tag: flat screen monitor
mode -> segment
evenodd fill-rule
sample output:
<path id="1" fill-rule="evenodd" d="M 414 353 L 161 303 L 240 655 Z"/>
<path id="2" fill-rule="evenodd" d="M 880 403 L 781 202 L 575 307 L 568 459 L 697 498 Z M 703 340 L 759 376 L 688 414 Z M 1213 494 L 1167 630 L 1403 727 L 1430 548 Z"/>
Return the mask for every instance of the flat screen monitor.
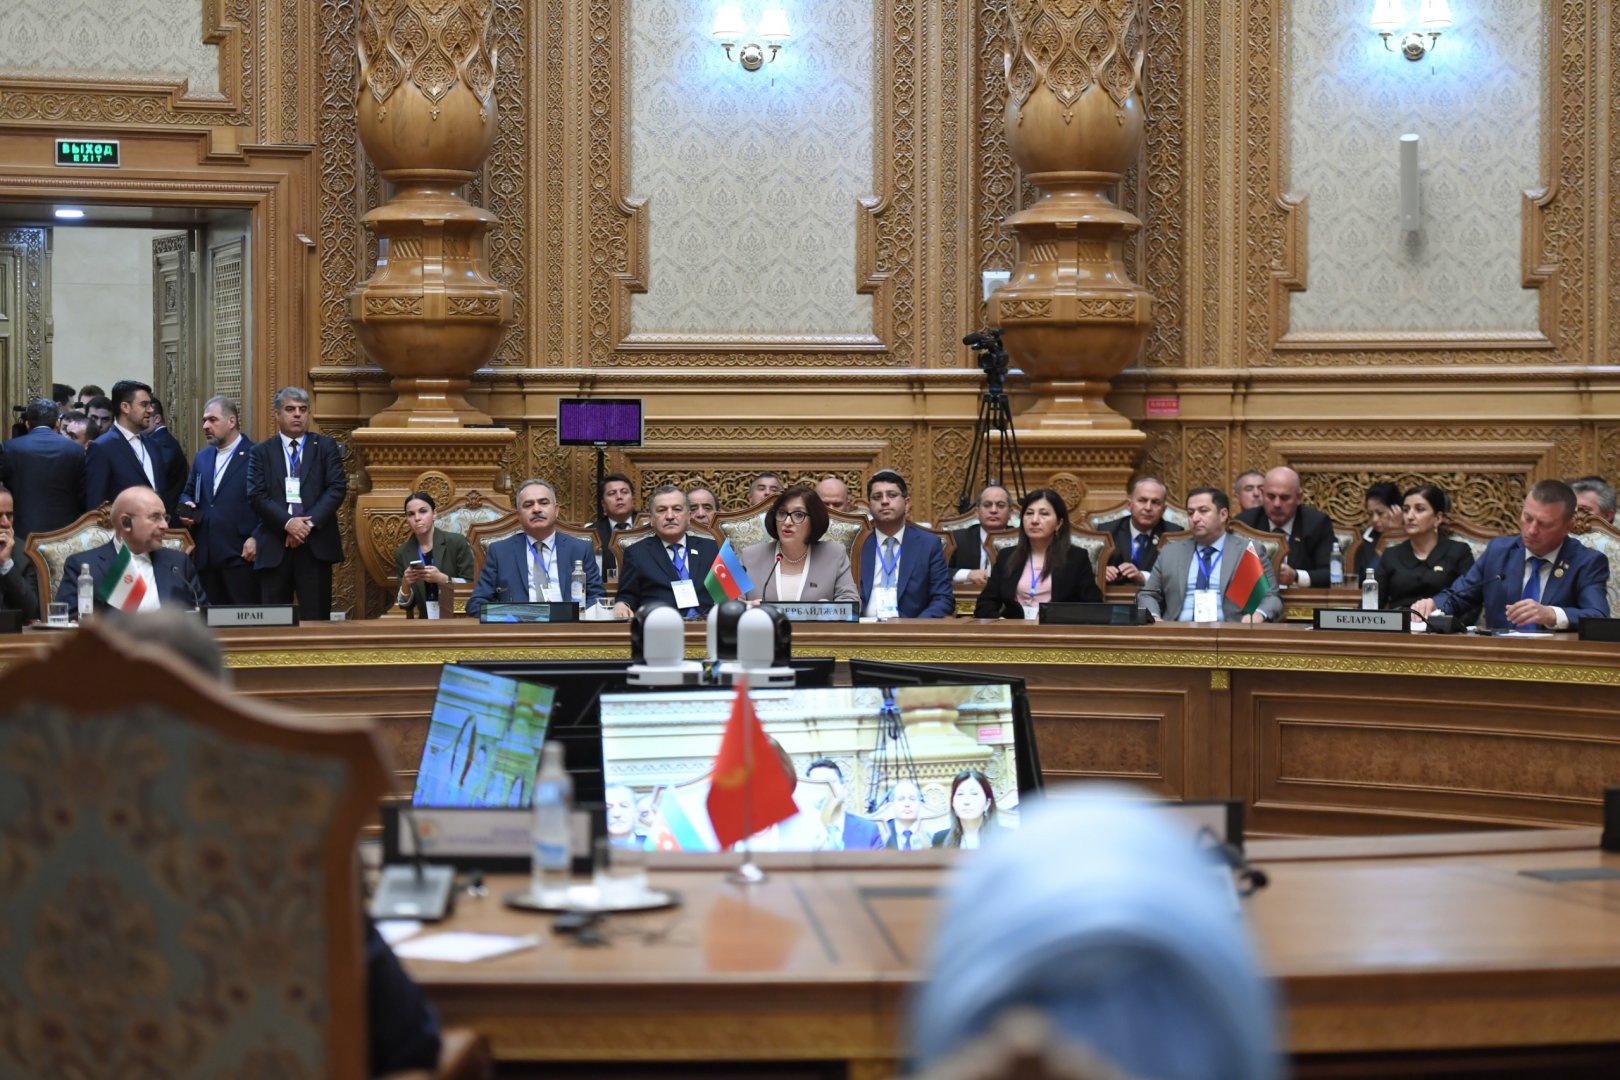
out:
<path id="1" fill-rule="evenodd" d="M 1026 794 L 1043 790 L 1044 783 L 1026 684 L 1022 677 L 982 671 L 931 665 L 851 659 L 849 663 L 851 685 L 881 687 L 980 684 L 1007 685 L 1012 696 L 1017 756 L 1016 764 L 1019 789 Z"/>
<path id="2" fill-rule="evenodd" d="M 1017 827 L 1019 802 L 1028 792 L 1019 779 L 1021 731 L 1013 688 L 1004 681 L 973 684 L 970 678 L 951 685 L 758 689 L 750 695 L 765 732 L 775 739 L 793 772 L 798 814 L 757 834 L 750 843 L 755 851 L 874 850 L 889 847 L 912 851 L 993 843 L 998 831 Z M 711 770 L 735 697 L 734 691 L 684 690 L 635 694 L 604 694 L 600 702 L 607 830 L 616 845 L 654 850 L 713 851 L 719 848 L 706 809 Z"/>
<path id="3" fill-rule="evenodd" d="M 573 780 L 576 803 L 601 803 L 604 799 L 603 766 L 599 701 L 604 693 L 637 693 L 626 682 L 630 660 L 585 659 L 533 661 L 472 661 L 463 666 L 504 678 L 551 687 L 555 694 L 549 735 L 564 745 L 565 764 Z M 831 687 L 837 660 L 830 657 L 801 657 L 789 661 L 795 671 L 797 685 Z"/>
<path id="4" fill-rule="evenodd" d="M 643 412 L 641 399 L 593 398 L 563 398 L 558 401 L 558 443 L 562 446 L 586 445 L 623 446 L 640 446 L 643 442 Z"/>
<path id="5" fill-rule="evenodd" d="M 444 665 L 413 794 L 412 805 L 428 807 L 528 807 L 532 782 L 538 769 L 540 753 L 551 720 L 555 695 L 549 687 L 523 682 L 458 665 Z"/>

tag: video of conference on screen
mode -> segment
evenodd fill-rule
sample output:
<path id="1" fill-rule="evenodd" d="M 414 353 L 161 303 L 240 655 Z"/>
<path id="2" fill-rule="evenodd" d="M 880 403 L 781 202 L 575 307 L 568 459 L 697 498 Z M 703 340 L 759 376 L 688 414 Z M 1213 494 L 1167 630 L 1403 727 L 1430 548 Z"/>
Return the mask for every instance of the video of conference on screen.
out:
<path id="1" fill-rule="evenodd" d="M 798 814 L 756 833 L 746 844 L 754 851 L 917 850 L 990 844 L 998 830 L 1017 827 L 1020 792 L 1021 701 L 1011 685 L 964 682 L 953 684 L 762 689 L 749 694 L 755 711 L 779 753 L 761 766 L 791 772 Z M 560 675 L 546 686 L 544 670 L 523 679 L 448 663 L 442 673 L 413 797 L 416 807 L 526 808 L 544 740 L 570 732 L 569 765 L 580 801 L 605 803 L 605 830 L 614 846 L 660 851 L 719 851 L 706 809 L 710 773 L 736 698 L 733 690 L 628 691 L 621 685 L 583 696 Z"/>

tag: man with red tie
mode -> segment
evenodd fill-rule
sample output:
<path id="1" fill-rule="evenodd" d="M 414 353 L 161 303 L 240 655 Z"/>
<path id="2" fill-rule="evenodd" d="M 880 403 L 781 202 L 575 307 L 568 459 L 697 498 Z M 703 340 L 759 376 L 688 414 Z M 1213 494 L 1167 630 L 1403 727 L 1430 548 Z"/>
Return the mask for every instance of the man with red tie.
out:
<path id="1" fill-rule="evenodd" d="M 338 446 L 331 438 L 308 431 L 311 415 L 310 395 L 303 388 L 290 386 L 277 391 L 273 402 L 278 433 L 249 450 L 247 479 L 249 500 L 260 520 L 254 534 L 261 603 L 270 604 L 298 603 L 302 620 L 329 620 L 332 600 L 332 566 L 343 558 L 337 515 L 347 490 Z"/>

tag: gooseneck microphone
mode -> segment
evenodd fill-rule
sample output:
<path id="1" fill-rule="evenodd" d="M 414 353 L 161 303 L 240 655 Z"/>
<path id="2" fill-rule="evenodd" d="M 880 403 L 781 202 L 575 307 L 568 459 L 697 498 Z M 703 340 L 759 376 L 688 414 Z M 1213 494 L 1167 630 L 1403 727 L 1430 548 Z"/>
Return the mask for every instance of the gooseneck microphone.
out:
<path id="1" fill-rule="evenodd" d="M 779 550 L 774 557 L 773 565 L 765 581 L 760 588 L 760 600 L 765 601 L 767 588 L 778 569 L 782 560 L 782 556 Z"/>
<path id="2" fill-rule="evenodd" d="M 186 586 L 191 598 L 193 610 L 203 610 L 205 606 L 202 601 L 195 585 L 188 577 L 181 572 L 179 567 L 171 565 L 169 569 L 170 573 L 178 577 Z"/>

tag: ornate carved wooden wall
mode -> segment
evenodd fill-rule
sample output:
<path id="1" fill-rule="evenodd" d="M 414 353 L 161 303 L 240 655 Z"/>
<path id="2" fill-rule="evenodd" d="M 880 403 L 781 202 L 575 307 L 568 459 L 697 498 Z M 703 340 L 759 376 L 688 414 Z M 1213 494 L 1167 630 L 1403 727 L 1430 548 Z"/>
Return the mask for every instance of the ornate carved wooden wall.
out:
<path id="1" fill-rule="evenodd" d="M 554 476 L 572 516 L 588 514 L 590 455 L 558 449 L 550 423 L 558 395 L 614 392 L 647 398 L 649 446 L 610 460 L 647 481 L 702 476 L 730 492 L 755 468 L 855 476 L 881 463 L 908 471 L 922 505 L 937 514 L 954 501 L 977 402 L 978 372 L 957 341 L 982 321 L 978 274 L 1012 266 L 1013 244 L 999 223 L 1030 197 L 1006 150 L 1000 80 L 1006 0 L 873 0 L 875 40 L 849 46 L 874 62 L 874 182 L 850 277 L 875 297 L 871 340 L 837 342 L 749 337 L 719 343 L 637 339 L 629 334 L 629 298 L 644 280 L 651 206 L 632 205 L 627 190 L 627 0 L 503 0 L 495 5 L 500 135 L 470 198 L 501 218 L 489 244 L 493 278 L 514 292 L 519 318 L 474 386 L 473 403 L 519 432 L 503 472 Z M 1620 310 L 1620 219 L 1610 193 L 1620 189 L 1620 95 L 1613 93 L 1620 47 L 1612 6 L 1590 0 L 1547 0 L 1546 148 L 1540 190 L 1525 200 L 1524 278 L 1541 296 L 1541 331 L 1525 336 L 1303 336 L 1287 331 L 1287 292 L 1304 286 L 1309 216 L 1290 196 L 1286 157 L 1289 0 L 1145 0 L 1145 148 L 1120 197 L 1144 225 L 1125 253 L 1133 276 L 1154 294 L 1155 320 L 1140 363 L 1120 377 L 1109 402 L 1149 433 L 1145 464 L 1181 492 L 1196 482 L 1228 483 L 1239 467 L 1287 462 L 1302 469 L 1312 499 L 1349 516 L 1370 477 L 1436 478 L 1456 490 L 1465 517 L 1503 525 L 1532 479 L 1620 469 L 1620 378 L 1612 364 L 1612 325 Z M 182 84 L 0 79 L 0 198 L 209 199 L 253 208 L 253 387 L 309 379 L 323 427 L 341 439 L 389 400 L 384 377 L 364 362 L 345 319 L 344 297 L 375 263 L 358 219 L 383 199 L 382 183 L 358 146 L 354 116 L 355 0 L 200 0 L 221 60 L 220 99 L 190 97 Z M 121 174 L 84 177 L 48 167 L 49 136 L 59 133 L 119 135 L 132 162 Z M 339 579 L 339 606 L 374 607 L 357 570 Z M 1149 415 L 1148 398 L 1172 399 L 1179 416 Z M 355 490 L 364 485 L 363 463 L 350 453 Z"/>

